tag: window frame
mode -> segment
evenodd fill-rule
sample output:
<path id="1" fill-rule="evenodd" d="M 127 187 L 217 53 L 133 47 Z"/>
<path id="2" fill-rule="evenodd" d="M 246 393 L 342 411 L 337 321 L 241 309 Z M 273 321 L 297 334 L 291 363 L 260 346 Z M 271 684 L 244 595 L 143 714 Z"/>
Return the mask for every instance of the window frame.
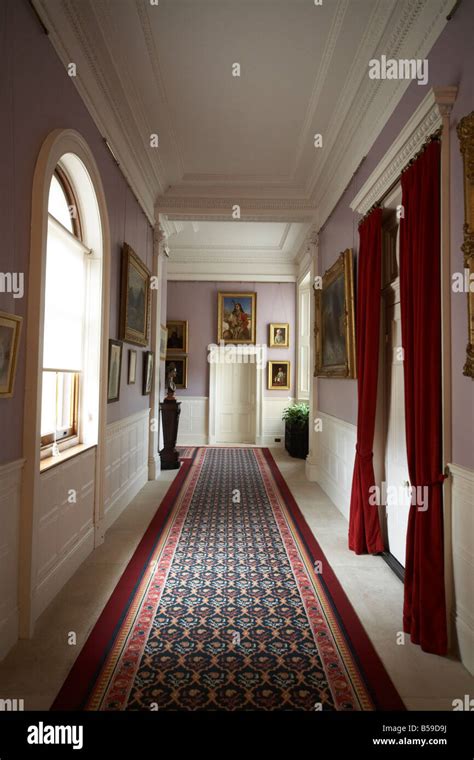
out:
<path id="1" fill-rule="evenodd" d="M 67 201 L 68 209 L 74 207 L 76 211 L 76 215 L 71 217 L 74 236 L 83 243 L 83 229 L 81 219 L 80 207 L 72 183 L 63 167 L 58 162 L 53 174 L 61 186 Z M 58 220 L 56 220 L 60 224 L 62 223 Z"/>
<path id="2" fill-rule="evenodd" d="M 79 443 L 79 424 L 80 388 L 80 372 L 69 370 L 59 370 L 42 367 L 42 372 L 53 372 L 57 374 L 74 374 L 73 391 L 71 403 L 72 407 L 71 411 L 72 425 L 58 438 L 58 430 L 44 435 L 40 435 L 40 455 L 42 459 L 51 455 L 55 445 L 59 451 Z M 75 217 L 71 215 L 73 234 L 53 214 L 49 214 L 68 234 L 73 236 L 83 243 L 83 226 L 81 220 L 81 212 L 76 193 L 72 183 L 64 167 L 58 162 L 54 168 L 53 175 L 59 183 L 64 194 L 69 210 L 72 206 L 76 211 Z M 57 385 L 56 386 L 56 405 L 58 400 Z M 50 186 L 52 181 L 51 177 Z"/>
<path id="3" fill-rule="evenodd" d="M 67 444 L 65 448 L 72 444 L 79 443 L 79 403 L 80 381 L 80 372 L 47 369 L 43 368 L 42 372 L 53 372 L 57 374 L 73 374 L 73 390 L 71 402 L 71 412 L 72 426 L 58 439 L 58 430 L 41 436 L 41 453 L 47 452 L 56 444 L 60 449 L 62 444 Z M 56 404 L 57 402 L 57 389 L 56 391 Z"/>

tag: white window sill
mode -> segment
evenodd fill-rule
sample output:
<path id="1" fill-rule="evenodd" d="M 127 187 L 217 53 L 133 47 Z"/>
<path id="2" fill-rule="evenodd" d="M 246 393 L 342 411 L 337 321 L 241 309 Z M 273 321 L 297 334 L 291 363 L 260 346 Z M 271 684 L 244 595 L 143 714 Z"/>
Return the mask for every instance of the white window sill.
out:
<path id="1" fill-rule="evenodd" d="M 96 444 L 79 444 L 66 449 L 60 452 L 58 456 L 51 456 L 41 460 L 40 463 L 40 472 L 48 470 L 55 466 L 60 464 L 96 446 Z"/>

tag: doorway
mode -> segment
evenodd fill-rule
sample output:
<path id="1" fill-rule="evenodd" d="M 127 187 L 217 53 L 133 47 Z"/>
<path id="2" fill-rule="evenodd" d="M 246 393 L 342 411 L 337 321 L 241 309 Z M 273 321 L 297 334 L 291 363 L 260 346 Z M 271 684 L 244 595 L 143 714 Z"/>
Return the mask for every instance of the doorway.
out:
<path id="1" fill-rule="evenodd" d="M 219 364 L 216 400 L 216 443 L 255 443 L 255 362 L 234 362 Z"/>
<path id="2" fill-rule="evenodd" d="M 382 240 L 383 244 L 382 251 L 383 260 L 382 271 L 382 315 L 381 388 L 383 401 L 381 408 L 383 435 L 382 460 L 383 480 L 381 492 L 381 504 L 382 531 L 386 550 L 385 560 L 402 580 L 404 573 L 408 519 L 411 500 L 406 445 L 405 424 L 405 402 L 400 300 L 399 265 L 399 220 L 397 216 L 396 208 L 401 199 L 396 196 L 392 199 L 389 207 L 384 210 Z"/>

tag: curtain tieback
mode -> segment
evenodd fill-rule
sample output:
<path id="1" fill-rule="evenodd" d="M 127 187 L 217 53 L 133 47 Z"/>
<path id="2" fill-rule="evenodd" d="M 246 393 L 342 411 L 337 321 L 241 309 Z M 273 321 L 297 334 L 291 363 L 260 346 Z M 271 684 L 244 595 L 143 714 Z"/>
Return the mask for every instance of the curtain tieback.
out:
<path id="1" fill-rule="evenodd" d="M 360 458 L 364 461 L 370 461 L 373 457 L 373 451 L 362 451 L 358 444 L 356 444 L 356 452 Z"/>

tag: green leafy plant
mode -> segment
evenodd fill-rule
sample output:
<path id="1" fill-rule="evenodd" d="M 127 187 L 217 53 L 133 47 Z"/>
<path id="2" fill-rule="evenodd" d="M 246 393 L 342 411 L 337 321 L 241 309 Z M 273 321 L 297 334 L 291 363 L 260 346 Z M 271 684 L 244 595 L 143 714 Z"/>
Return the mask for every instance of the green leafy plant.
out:
<path id="1" fill-rule="evenodd" d="M 301 403 L 296 403 L 284 409 L 282 419 L 287 422 L 292 426 L 304 427 L 308 421 L 309 417 L 309 405 L 305 402 L 299 402 Z"/>

